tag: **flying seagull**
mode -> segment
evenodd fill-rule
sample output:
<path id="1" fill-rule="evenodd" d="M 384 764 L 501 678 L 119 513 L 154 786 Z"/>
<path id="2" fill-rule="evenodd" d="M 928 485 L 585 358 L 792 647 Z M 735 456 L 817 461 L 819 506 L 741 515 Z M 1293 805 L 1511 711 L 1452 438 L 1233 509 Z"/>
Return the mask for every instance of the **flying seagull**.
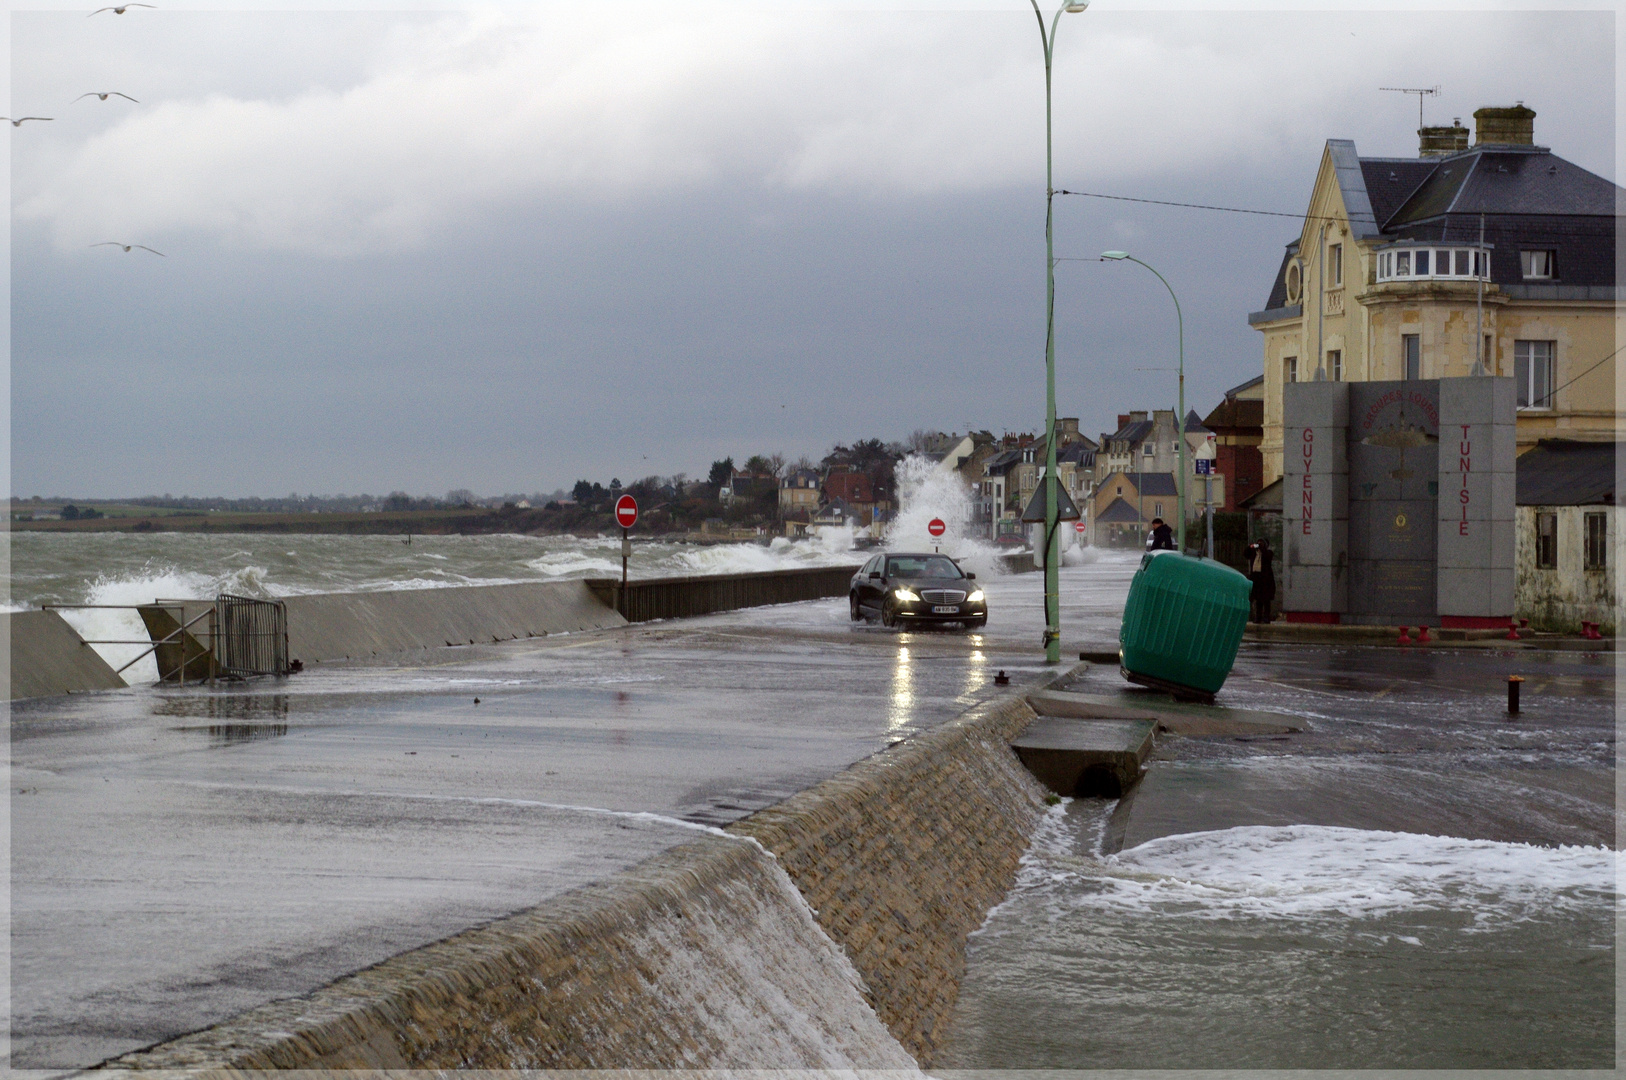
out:
<path id="1" fill-rule="evenodd" d="M 138 100 L 121 92 L 111 91 L 106 92 L 88 92 L 73 100 L 75 103 L 85 97 L 97 97 L 99 100 L 106 101 L 109 96 L 116 96 L 121 97 L 139 104 Z"/>
<path id="2" fill-rule="evenodd" d="M 144 245 L 136 244 L 125 244 L 110 241 L 108 242 L 101 242 L 90 245 L 91 247 L 98 246 L 114 246 L 121 247 L 126 254 L 137 248 L 148 251 L 161 257 L 165 257 L 164 254 Z"/>
<path id="3" fill-rule="evenodd" d="M 155 8 L 155 5 L 143 3 L 126 3 L 119 6 L 104 7 L 92 12 L 89 17 L 104 11 L 111 11 L 118 15 L 122 15 L 129 7 L 136 7 Z"/>
<path id="4" fill-rule="evenodd" d="M 0 117 L 0 120 L 5 120 L 11 122 L 14 127 L 19 127 L 23 122 L 31 120 L 48 121 L 55 118 L 29 116 L 15 119 L 7 117 Z"/>

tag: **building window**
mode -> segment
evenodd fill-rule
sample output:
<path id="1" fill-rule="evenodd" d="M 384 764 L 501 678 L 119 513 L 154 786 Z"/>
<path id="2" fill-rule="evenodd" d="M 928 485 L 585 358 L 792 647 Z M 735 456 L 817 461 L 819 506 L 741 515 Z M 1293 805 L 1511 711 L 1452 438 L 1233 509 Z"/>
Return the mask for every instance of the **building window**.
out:
<path id="1" fill-rule="evenodd" d="M 1283 361 L 1283 380 L 1284 384 L 1289 383 L 1297 382 L 1297 357 L 1286 357 Z"/>
<path id="2" fill-rule="evenodd" d="M 1331 244 L 1328 249 L 1328 274 L 1330 283 L 1328 287 L 1334 288 L 1341 287 L 1343 283 L 1343 269 L 1342 244 Z"/>
<path id="3" fill-rule="evenodd" d="M 1402 336 L 1403 379 L 1416 380 L 1422 378 L 1421 368 L 1420 335 L 1413 334 Z"/>
<path id="4" fill-rule="evenodd" d="M 1301 290 L 1301 269 L 1296 261 L 1289 265 L 1286 276 L 1286 298 L 1289 305 L 1299 303 Z"/>
<path id="5" fill-rule="evenodd" d="M 1401 251 L 1395 253 L 1395 268 L 1394 272 L 1395 276 L 1400 277 L 1410 276 L 1411 258 L 1411 251 Z"/>
<path id="6" fill-rule="evenodd" d="M 1584 515 L 1585 535 L 1584 568 L 1588 570 L 1601 570 L 1607 567 L 1607 518 L 1604 512 L 1589 512 Z"/>
<path id="7" fill-rule="evenodd" d="M 1556 540 L 1556 530 L 1557 514 L 1551 512 L 1545 513 L 1537 512 L 1536 517 L 1536 567 L 1543 569 L 1555 569 L 1557 545 Z"/>
<path id="8" fill-rule="evenodd" d="M 1328 350 L 1326 367 L 1329 379 L 1336 382 L 1341 381 L 1343 372 L 1341 350 Z"/>
<path id="9" fill-rule="evenodd" d="M 1430 261 L 1431 252 L 1427 248 L 1414 252 L 1414 274 L 1418 276 L 1425 276 L 1431 274 Z"/>
<path id="10" fill-rule="evenodd" d="M 1519 409 L 1552 409 L 1554 341 L 1515 341 L 1515 376 L 1517 399 L 1516 404 Z"/>
<path id="11" fill-rule="evenodd" d="M 1526 279 L 1550 279 L 1556 277 L 1556 251 L 1549 250 L 1526 250 L 1520 252 L 1522 276 Z"/>
<path id="12" fill-rule="evenodd" d="M 1154 516 L 1161 518 L 1163 512 L 1163 504 L 1160 502 L 1154 502 Z"/>
<path id="13" fill-rule="evenodd" d="M 1142 445 L 1143 457 L 1150 458 L 1154 456 L 1155 452 L 1155 446 L 1150 440 Z"/>

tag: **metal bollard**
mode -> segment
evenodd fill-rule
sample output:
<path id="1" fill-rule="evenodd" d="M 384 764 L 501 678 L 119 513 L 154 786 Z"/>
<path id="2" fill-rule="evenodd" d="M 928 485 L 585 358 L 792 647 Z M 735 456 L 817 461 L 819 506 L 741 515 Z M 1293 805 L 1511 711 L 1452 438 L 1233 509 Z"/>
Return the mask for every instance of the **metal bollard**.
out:
<path id="1" fill-rule="evenodd" d="M 1007 674 L 1004 670 L 999 670 L 996 675 L 994 681 L 995 685 L 1004 686 L 1009 685 L 1010 680 Z"/>
<path id="2" fill-rule="evenodd" d="M 1397 644 L 1403 645 L 1407 645 L 1411 644 L 1411 640 L 1408 634 L 1408 626 L 1400 626 Z"/>
<path id="3" fill-rule="evenodd" d="M 1520 711 L 1520 686 L 1524 680 L 1521 676 L 1513 675 L 1508 677 L 1507 683 L 1508 687 L 1508 701 L 1507 710 L 1509 714 L 1518 715 Z"/>

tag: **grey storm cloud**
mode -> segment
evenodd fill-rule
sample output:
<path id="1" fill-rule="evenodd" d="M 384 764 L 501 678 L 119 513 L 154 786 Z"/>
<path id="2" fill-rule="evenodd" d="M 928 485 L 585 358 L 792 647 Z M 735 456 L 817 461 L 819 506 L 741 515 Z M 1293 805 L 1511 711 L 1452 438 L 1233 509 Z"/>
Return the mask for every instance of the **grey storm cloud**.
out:
<path id="1" fill-rule="evenodd" d="M 63 118 L 12 133 L 13 273 L 12 429 L 14 490 L 87 494 L 550 488 L 579 477 L 698 471 L 723 454 L 820 452 L 834 441 L 927 428 L 1032 428 L 1042 414 L 1043 81 L 1032 9 L 1014 3 L 965 9 L 752 5 L 510 5 L 441 12 L 145 11 L 88 24 L 77 10 L 13 15 L 11 107 Z M 1610 12 L 1138 11 L 1104 1 L 1064 20 L 1056 58 L 1057 182 L 1074 190 L 1299 211 L 1327 137 L 1353 137 L 1364 153 L 1415 154 L 1415 101 L 1376 87 L 1442 83 L 1433 120 L 1522 99 L 1538 110 L 1538 140 L 1604 176 L 1614 168 L 1613 23 Z M 1064 198 L 1056 226 L 1060 253 L 1080 257 L 1128 244 L 1168 275 L 1188 305 L 1189 403 L 1205 412 L 1218 392 L 1258 371 L 1259 347 L 1244 318 L 1264 297 L 1292 221 Z M 1064 409 L 1097 431 L 1123 409 L 1171 405 L 1172 390 L 1143 372 L 1173 352 L 1167 298 L 1117 268 L 1081 262 L 1061 271 L 1058 338 Z M 88 246 L 113 236 L 166 252 L 146 267 Z M 71 101 L 88 86 L 119 86 L 141 101 Z M 187 421 L 234 411 L 228 439 Z M 151 451 L 156 415 L 170 416 L 163 455 Z"/>

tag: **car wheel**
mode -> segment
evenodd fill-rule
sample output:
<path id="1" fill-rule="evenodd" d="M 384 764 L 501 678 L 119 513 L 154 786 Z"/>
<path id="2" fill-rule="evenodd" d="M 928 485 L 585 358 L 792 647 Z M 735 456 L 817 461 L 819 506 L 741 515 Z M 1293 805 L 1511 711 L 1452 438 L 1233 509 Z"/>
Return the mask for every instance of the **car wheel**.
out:
<path id="1" fill-rule="evenodd" d="M 883 626 L 891 628 L 897 626 L 898 620 L 893 604 L 888 601 L 883 601 L 881 609 L 881 621 Z"/>
<path id="2" fill-rule="evenodd" d="M 861 610 L 857 594 L 852 592 L 849 597 L 850 601 L 850 617 L 853 622 L 863 621 L 863 614 Z"/>

